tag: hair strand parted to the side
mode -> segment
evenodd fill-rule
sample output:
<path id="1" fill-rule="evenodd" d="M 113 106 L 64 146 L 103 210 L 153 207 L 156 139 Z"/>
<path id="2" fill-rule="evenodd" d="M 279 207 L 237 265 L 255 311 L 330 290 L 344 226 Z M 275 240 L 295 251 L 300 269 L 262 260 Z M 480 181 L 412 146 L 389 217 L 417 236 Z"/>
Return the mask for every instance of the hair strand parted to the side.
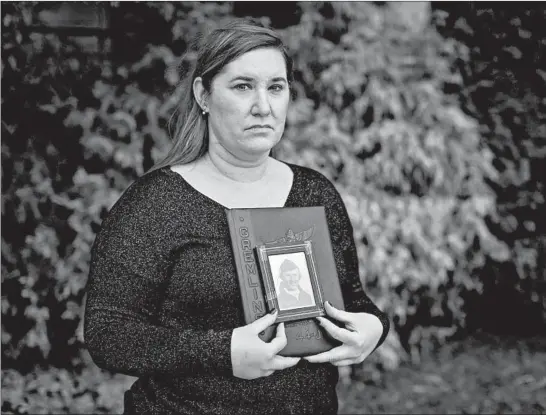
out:
<path id="1" fill-rule="evenodd" d="M 173 116 L 176 121 L 172 147 L 164 158 L 153 166 L 148 172 L 172 165 L 189 163 L 199 158 L 208 151 L 208 132 L 207 119 L 203 116 L 201 107 L 197 103 L 193 94 L 193 82 L 198 77 L 202 78 L 205 89 L 209 92 L 213 80 L 227 64 L 246 53 L 259 48 L 270 47 L 278 49 L 285 59 L 287 75 L 289 84 L 292 80 L 292 61 L 279 35 L 274 31 L 248 20 L 236 20 L 223 27 L 215 30 L 202 39 L 198 47 L 197 58 L 189 75 L 184 77 L 181 87 L 182 91 L 181 97 Z"/>

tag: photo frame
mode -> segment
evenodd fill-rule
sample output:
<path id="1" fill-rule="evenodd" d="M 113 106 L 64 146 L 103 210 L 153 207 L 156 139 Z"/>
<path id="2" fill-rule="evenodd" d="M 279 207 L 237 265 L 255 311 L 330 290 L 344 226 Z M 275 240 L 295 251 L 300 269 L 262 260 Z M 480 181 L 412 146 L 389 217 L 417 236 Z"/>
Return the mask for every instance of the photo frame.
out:
<path id="1" fill-rule="evenodd" d="M 275 245 L 261 245 L 256 247 L 258 262 L 265 291 L 266 302 L 270 311 L 274 309 L 278 310 L 277 323 L 311 318 L 325 315 L 323 295 L 322 288 L 318 279 L 316 263 L 313 253 L 311 241 L 302 241 L 304 242 L 286 243 Z"/>

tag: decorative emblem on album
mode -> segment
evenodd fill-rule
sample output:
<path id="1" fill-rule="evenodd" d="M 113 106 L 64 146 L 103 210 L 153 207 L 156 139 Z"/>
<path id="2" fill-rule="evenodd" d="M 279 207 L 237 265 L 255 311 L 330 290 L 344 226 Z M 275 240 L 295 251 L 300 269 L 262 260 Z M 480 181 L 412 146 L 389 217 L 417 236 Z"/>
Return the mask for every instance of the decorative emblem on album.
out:
<path id="1" fill-rule="evenodd" d="M 306 230 L 296 233 L 293 232 L 292 229 L 288 229 L 285 236 L 276 240 L 269 242 L 267 242 L 264 244 L 269 245 L 287 243 L 310 240 L 312 237 L 315 228 L 314 224 L 312 227 Z"/>

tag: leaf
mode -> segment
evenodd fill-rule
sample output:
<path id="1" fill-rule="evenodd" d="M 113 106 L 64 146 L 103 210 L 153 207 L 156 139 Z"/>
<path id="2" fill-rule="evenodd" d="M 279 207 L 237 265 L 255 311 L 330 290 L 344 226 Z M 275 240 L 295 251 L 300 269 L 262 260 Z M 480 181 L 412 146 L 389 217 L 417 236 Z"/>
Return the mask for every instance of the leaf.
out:
<path id="1" fill-rule="evenodd" d="M 115 122 L 119 122 L 124 123 L 127 128 L 131 131 L 135 131 L 137 127 L 137 125 L 135 119 L 129 114 L 125 112 L 121 111 L 116 111 L 112 116 L 112 118 Z"/>

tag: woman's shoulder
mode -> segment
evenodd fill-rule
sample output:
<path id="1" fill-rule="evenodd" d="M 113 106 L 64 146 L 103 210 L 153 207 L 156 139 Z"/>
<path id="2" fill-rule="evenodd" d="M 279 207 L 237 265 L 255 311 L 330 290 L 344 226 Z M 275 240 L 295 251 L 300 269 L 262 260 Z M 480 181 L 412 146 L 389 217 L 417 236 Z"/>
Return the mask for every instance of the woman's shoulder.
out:
<path id="1" fill-rule="evenodd" d="M 166 167 L 148 172 L 134 180 L 126 189 L 120 199 L 120 201 L 141 202 L 158 197 L 163 198 L 169 195 L 169 189 L 172 189 L 173 185 L 173 180 L 172 175 L 169 174 L 169 167 Z"/>
<path id="2" fill-rule="evenodd" d="M 162 211 L 169 210 L 171 205 L 179 200 L 180 188 L 180 184 L 176 180 L 176 173 L 172 172 L 169 167 L 166 167 L 148 172 L 134 180 L 124 191 L 110 210 L 108 216 L 113 217 L 125 216 L 129 217 L 145 215 L 160 215 Z"/>
<path id="3" fill-rule="evenodd" d="M 156 235 L 164 228 L 161 224 L 166 221 L 169 202 L 165 202 L 169 199 L 168 191 L 169 185 L 164 169 L 158 169 L 143 175 L 134 180 L 123 192 L 104 217 L 94 245 L 94 251 L 99 252 L 105 252 L 109 250 L 116 250 L 121 253 L 119 246 L 132 247 L 138 246 L 141 250 Z"/>
<path id="4" fill-rule="evenodd" d="M 301 186 L 310 187 L 308 186 L 315 187 L 321 189 L 331 189 L 336 190 L 331 180 L 327 178 L 325 174 L 315 169 L 297 164 L 286 162 L 282 162 L 285 164 L 291 169 L 294 175 L 294 183 Z"/>
<path id="5" fill-rule="evenodd" d="M 295 203 L 307 206 L 315 204 L 325 206 L 330 209 L 338 210 L 344 208 L 344 202 L 340 192 L 332 180 L 328 178 L 325 174 L 313 168 L 290 163 L 287 163 L 294 173 L 293 191 L 295 199 Z"/>

